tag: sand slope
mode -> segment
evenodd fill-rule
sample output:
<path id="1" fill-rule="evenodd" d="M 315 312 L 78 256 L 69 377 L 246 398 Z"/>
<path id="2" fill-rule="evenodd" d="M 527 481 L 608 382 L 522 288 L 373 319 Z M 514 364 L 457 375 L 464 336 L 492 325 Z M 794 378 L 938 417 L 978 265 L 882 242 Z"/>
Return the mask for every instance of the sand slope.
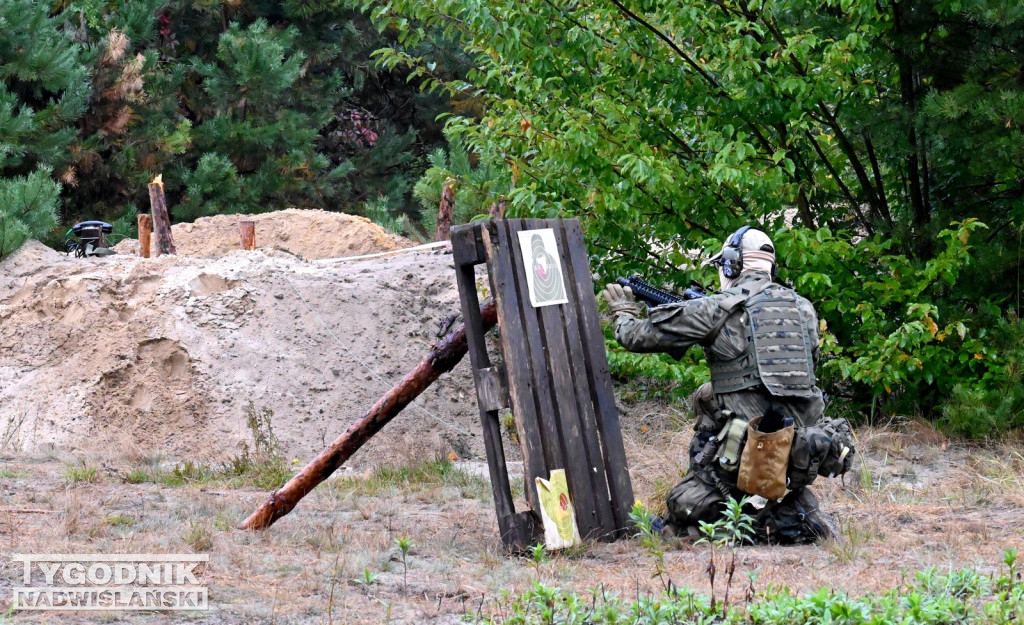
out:
<path id="1" fill-rule="evenodd" d="M 67 450 L 93 451 L 114 446 L 138 446 L 142 452 L 197 459 L 217 459 L 236 452 L 247 436 L 245 413 L 248 405 L 274 410 L 273 426 L 290 456 L 306 459 L 343 431 L 430 349 L 439 322 L 459 308 L 449 248 L 410 251 L 373 259 L 320 263 L 303 258 L 392 250 L 411 245 L 362 219 L 316 211 L 288 211 L 257 216 L 257 246 L 268 244 L 267 231 L 292 246 L 288 253 L 272 249 L 223 252 L 239 215 L 174 226 L 179 255 L 145 260 L 126 253 L 100 259 L 74 259 L 32 241 L 0 264 L 0 431 L 18 429 L 14 436 L 24 451 Z M 415 440 L 420 450 L 470 455 L 482 453 L 469 364 L 464 364 L 427 391 L 418 403 L 426 410 L 408 408 L 356 460 L 387 452 L 389 440 Z"/>

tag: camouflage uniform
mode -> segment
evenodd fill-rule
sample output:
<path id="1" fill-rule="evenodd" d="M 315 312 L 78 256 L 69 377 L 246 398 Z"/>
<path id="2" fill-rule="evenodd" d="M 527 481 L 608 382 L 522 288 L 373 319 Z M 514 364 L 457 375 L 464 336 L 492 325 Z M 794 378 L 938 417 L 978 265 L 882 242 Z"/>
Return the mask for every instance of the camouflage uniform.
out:
<path id="1" fill-rule="evenodd" d="M 687 531 L 692 534 L 699 521 L 712 522 L 717 518 L 727 497 L 740 498 L 745 494 L 735 486 L 735 474 L 719 470 L 713 463 L 702 465 L 694 462 L 698 452 L 711 437 L 722 429 L 727 419 L 722 412 L 727 410 L 748 419 L 765 414 L 770 407 L 794 418 L 797 426 L 815 425 L 823 416 L 824 403 L 821 391 L 814 385 L 802 396 L 774 396 L 762 385 L 729 392 L 714 392 L 711 382 L 697 390 L 692 399 L 695 416 L 695 434 L 691 443 L 689 474 L 668 494 L 669 524 L 678 533 Z M 733 312 L 723 308 L 723 298 L 738 292 L 746 294 L 768 286 L 776 288 L 767 272 L 747 271 L 737 278 L 730 290 L 723 294 L 661 306 L 651 310 L 647 319 L 641 319 L 627 312 L 616 312 L 614 322 L 616 340 L 633 352 L 666 352 L 678 357 L 695 344 L 702 344 L 710 362 L 727 361 L 741 357 L 748 344 L 748 312 L 741 307 Z M 806 528 L 805 519 L 814 516 L 818 504 L 808 490 L 800 488 L 767 507 L 776 510 L 774 515 L 765 512 L 759 519 L 761 527 L 786 542 L 810 542 L 827 532 L 817 527 Z M 810 338 L 814 368 L 818 358 L 818 320 L 812 303 L 797 295 L 796 300 L 800 321 Z M 798 519 L 800 527 L 779 527 L 778 519 Z M 714 330 L 720 324 L 720 330 L 715 337 Z"/>

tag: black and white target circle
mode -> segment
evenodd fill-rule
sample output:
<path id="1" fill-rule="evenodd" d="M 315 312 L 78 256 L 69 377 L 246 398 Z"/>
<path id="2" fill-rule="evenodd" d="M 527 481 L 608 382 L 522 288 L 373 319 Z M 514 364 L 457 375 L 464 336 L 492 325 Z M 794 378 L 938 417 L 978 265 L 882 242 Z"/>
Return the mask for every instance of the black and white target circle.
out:
<path id="1" fill-rule="evenodd" d="M 560 265 L 556 257 L 548 250 L 542 237 L 538 234 L 533 234 L 530 241 L 531 257 L 531 268 L 533 275 L 534 296 L 538 305 L 549 303 L 560 303 L 566 300 Z"/>

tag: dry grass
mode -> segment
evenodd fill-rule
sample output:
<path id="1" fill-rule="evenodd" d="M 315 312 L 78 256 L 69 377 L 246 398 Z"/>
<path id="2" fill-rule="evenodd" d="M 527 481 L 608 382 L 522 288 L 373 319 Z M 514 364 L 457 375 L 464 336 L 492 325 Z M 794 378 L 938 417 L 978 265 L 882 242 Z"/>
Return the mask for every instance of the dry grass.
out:
<path id="1" fill-rule="evenodd" d="M 540 562 L 506 556 L 501 549 L 488 481 L 459 464 L 439 460 L 345 472 L 315 490 L 297 509 L 263 534 L 240 531 L 235 525 L 266 497 L 265 491 L 214 484 L 132 483 L 124 477 L 160 466 L 161 461 L 132 449 L 122 458 L 84 458 L 69 465 L 97 467 L 95 480 L 69 480 L 66 460 L 15 456 L 3 469 L 16 476 L 0 510 L 0 543 L 7 552 L 198 552 L 212 555 L 205 579 L 211 588 L 212 621 L 228 623 L 456 623 L 466 611 L 489 604 L 504 591 L 520 592 L 538 581 L 581 590 L 600 587 L 627 597 L 660 589 L 660 581 L 651 579 L 652 559 L 633 541 L 588 544 L 570 554 L 553 555 Z M 906 430 L 861 429 L 857 467 L 846 477 L 814 486 L 824 505 L 840 517 L 841 537 L 820 546 L 742 548 L 731 597 L 739 597 L 750 573 L 758 590 L 785 585 L 801 593 L 825 585 L 859 594 L 894 587 L 910 571 L 929 566 L 998 568 L 1002 549 L 1024 543 L 1021 524 L 1024 460 L 1013 444 L 966 448 L 910 423 Z M 638 498 L 657 506 L 684 469 L 690 433 L 677 427 L 656 427 L 672 416 L 624 426 L 627 453 Z M 685 544 L 666 553 L 666 569 L 673 582 L 707 592 L 708 547 Z M 17 621 L 90 623 L 94 615 L 25 614 Z M 5 568 L 0 583 L 0 597 L 7 597 L 17 573 Z M 131 623 L 169 622 L 164 615 L 131 615 Z M 396 537 L 413 542 L 404 564 Z M 12 511 L 30 508 L 44 511 L 27 514 Z"/>

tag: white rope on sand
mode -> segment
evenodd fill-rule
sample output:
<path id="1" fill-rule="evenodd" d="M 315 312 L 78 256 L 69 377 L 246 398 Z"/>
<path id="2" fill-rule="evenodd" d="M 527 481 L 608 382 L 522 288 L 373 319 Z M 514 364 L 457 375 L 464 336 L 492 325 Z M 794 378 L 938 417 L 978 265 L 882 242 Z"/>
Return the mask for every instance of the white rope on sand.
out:
<path id="1" fill-rule="evenodd" d="M 432 249 L 451 245 L 450 241 L 441 241 L 412 247 L 370 254 L 355 256 L 312 260 L 317 264 L 329 264 L 380 257 L 388 256 L 410 252 Z"/>

